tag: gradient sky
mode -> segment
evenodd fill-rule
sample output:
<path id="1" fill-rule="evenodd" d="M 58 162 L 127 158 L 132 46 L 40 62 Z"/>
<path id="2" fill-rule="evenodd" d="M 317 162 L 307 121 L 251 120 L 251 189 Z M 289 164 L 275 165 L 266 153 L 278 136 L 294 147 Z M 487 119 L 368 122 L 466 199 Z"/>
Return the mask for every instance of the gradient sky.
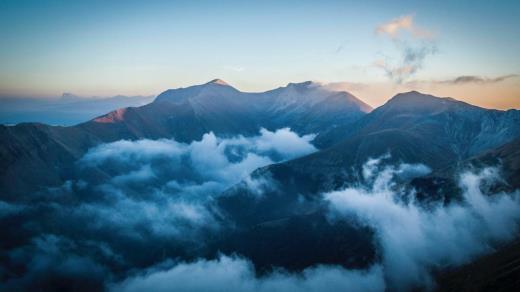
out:
<path id="1" fill-rule="evenodd" d="M 379 105 L 397 92 L 413 89 L 461 99 L 481 106 L 500 108 L 520 108 L 520 16 L 520 1 L 282 1 L 162 1 L 22 1 L 0 0 L 0 96 L 57 96 L 64 92 L 72 92 L 79 95 L 156 94 L 166 89 L 202 83 L 220 77 L 243 91 L 262 91 L 294 82 L 313 80 L 330 83 L 353 92 L 373 106 Z M 377 30 L 402 20 L 411 20 L 412 24 L 392 32 Z M 414 72 L 398 79 L 388 73 L 409 69 L 413 66 Z M 415 60 L 405 59 L 411 51 Z"/>

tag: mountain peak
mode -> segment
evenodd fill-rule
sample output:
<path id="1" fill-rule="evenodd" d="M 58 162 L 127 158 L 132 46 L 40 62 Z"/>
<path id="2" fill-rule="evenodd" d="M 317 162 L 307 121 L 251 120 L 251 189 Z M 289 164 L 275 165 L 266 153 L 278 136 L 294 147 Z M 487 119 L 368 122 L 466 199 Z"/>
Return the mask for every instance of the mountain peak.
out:
<path id="1" fill-rule="evenodd" d="M 221 79 L 217 79 L 219 78 L 215 79 L 214 79 L 206 83 L 207 84 L 216 84 L 226 86 L 230 86 L 229 84 Z"/>
<path id="2" fill-rule="evenodd" d="M 442 98 L 433 96 L 434 95 L 424 94 L 423 93 L 413 90 L 415 91 L 412 91 L 400 93 L 391 98 L 388 102 L 391 103 L 402 103 L 413 104 L 432 101 L 438 101 L 442 100 Z"/>
<path id="3" fill-rule="evenodd" d="M 408 92 L 400 93 L 391 98 L 383 107 L 385 108 L 417 110 L 421 109 L 428 111 L 435 111 L 458 107 L 458 108 L 475 109 L 481 109 L 481 108 L 458 100 L 453 98 L 447 97 L 438 97 L 433 95 L 427 94 L 422 93 L 417 91 L 410 91 Z"/>
<path id="4" fill-rule="evenodd" d="M 293 83 L 288 83 L 287 87 L 291 87 L 304 88 L 318 87 L 322 85 L 318 82 L 312 81 L 303 81 L 305 82 Z"/>

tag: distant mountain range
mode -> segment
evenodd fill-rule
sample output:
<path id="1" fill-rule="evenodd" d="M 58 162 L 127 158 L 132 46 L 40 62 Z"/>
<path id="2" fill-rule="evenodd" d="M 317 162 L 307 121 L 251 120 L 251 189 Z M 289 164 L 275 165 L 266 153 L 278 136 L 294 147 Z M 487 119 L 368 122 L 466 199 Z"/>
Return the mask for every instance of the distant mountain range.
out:
<path id="1" fill-rule="evenodd" d="M 139 106 L 146 104 L 153 101 L 154 96 L 124 96 L 120 95 L 111 97 L 85 97 L 79 96 L 69 93 L 64 93 L 60 98 L 0 98 L 0 123 L 9 125 L 26 122 L 36 122 L 54 125 L 68 126 L 80 123 L 106 113 L 108 111 L 124 107 Z"/>

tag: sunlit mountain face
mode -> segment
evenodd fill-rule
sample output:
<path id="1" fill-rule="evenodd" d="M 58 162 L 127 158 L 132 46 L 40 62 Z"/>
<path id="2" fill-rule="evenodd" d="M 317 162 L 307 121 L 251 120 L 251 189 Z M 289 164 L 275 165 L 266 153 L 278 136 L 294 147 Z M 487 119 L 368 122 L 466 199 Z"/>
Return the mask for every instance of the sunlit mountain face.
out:
<path id="1" fill-rule="evenodd" d="M 126 2 L 4 1 L 0 3 L 0 205 L 0 291 L 488 291 L 520 291 L 520 88 L 518 67 L 520 5 L 516 3 L 460 2 L 419 2 L 359 3 L 351 1 L 242 3 L 234 1 L 216 2 L 153 1 L 148 3 Z"/>

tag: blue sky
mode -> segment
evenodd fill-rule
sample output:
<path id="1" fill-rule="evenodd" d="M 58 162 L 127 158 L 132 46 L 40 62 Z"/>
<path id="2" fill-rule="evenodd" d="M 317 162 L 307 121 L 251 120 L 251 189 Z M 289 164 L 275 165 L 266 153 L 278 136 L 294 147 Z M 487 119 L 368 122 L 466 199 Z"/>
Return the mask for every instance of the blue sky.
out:
<path id="1" fill-rule="evenodd" d="M 430 32 L 432 36 L 425 41 L 436 49 L 422 59 L 416 71 L 397 83 L 404 83 L 419 80 L 446 80 L 460 76 L 478 76 L 489 78 L 520 73 L 520 1 L 282 1 L 177 1 L 20 1 L 0 0 L 0 95 L 25 96 L 50 96 L 68 92 L 86 95 L 137 94 L 153 94 L 169 88 L 200 83 L 218 77 L 245 91 L 260 91 L 298 81 L 315 80 L 326 82 L 377 83 L 396 83 L 376 63 L 383 59 L 399 67 L 403 49 L 391 36 L 375 33 L 378 27 L 401 17 L 411 16 L 415 28 Z M 416 48 L 426 42 L 404 30 L 399 34 L 400 42 Z M 512 84 L 518 87 L 518 80 Z"/>

